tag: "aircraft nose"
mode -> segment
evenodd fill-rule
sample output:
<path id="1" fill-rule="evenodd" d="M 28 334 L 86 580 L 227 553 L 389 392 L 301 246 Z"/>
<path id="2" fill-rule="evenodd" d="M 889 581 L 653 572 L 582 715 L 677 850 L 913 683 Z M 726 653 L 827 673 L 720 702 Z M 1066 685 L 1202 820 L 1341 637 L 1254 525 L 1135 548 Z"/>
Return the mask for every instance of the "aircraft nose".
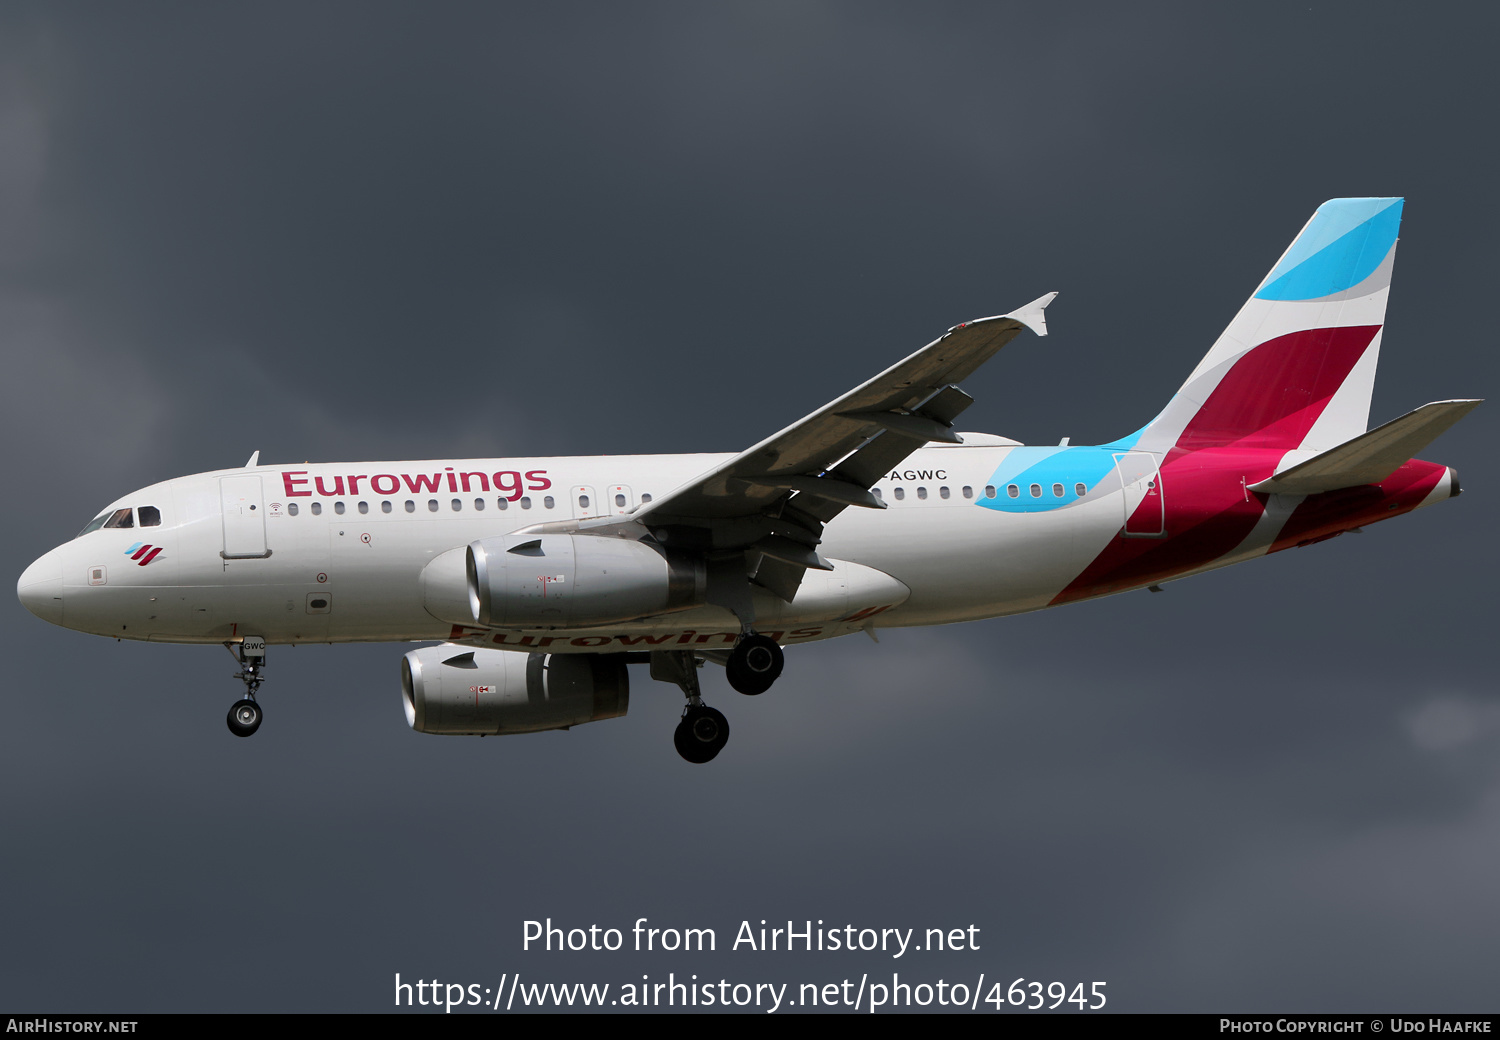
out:
<path id="1" fill-rule="evenodd" d="M 60 555 L 55 550 L 44 555 L 31 564 L 23 573 L 17 583 L 17 594 L 20 601 L 31 613 L 51 623 L 61 625 L 63 614 L 63 596 L 62 563 Z"/>

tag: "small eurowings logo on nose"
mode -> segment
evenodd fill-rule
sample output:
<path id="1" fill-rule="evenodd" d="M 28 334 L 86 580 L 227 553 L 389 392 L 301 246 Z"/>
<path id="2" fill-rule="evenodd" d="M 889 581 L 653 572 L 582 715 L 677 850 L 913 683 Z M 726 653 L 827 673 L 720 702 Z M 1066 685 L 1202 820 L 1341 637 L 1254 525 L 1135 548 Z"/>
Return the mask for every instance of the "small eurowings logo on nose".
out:
<path id="1" fill-rule="evenodd" d="M 144 567 L 157 557 L 162 551 L 162 547 L 152 545 L 145 543 L 137 542 L 125 551 L 125 555 L 130 556 L 132 560 L 138 562 L 138 565 Z"/>

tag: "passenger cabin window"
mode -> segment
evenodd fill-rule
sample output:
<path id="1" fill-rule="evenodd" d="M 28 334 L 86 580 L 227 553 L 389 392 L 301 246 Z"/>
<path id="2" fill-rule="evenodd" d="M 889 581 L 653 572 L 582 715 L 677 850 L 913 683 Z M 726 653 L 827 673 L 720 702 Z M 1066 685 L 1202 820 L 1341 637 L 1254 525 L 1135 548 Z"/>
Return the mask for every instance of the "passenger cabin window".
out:
<path id="1" fill-rule="evenodd" d="M 543 502 L 545 508 L 550 510 L 554 508 L 555 504 L 555 500 L 554 497 L 549 495 L 544 497 Z"/>
<path id="2" fill-rule="evenodd" d="M 586 510 L 589 508 L 590 502 L 589 496 L 585 495 L 579 495 L 578 502 L 579 508 Z"/>
<path id="3" fill-rule="evenodd" d="M 502 511 L 508 510 L 509 502 L 506 498 L 501 498 L 497 499 L 497 507 Z"/>
<path id="4" fill-rule="evenodd" d="M 985 491 L 985 497 L 988 499 L 993 499 L 997 497 L 997 491 L 995 486 L 986 486 Z"/>
<path id="5" fill-rule="evenodd" d="M 451 507 L 452 511 L 457 512 L 461 511 L 462 503 L 460 499 L 456 498 L 451 501 Z"/>
<path id="6" fill-rule="evenodd" d="M 1064 487 L 1061 483 L 1054 483 L 1053 488 L 1053 496 L 1059 498 L 1064 497 L 1065 492 Z"/>
<path id="7" fill-rule="evenodd" d="M 1019 490 L 1018 486 L 1014 484 L 1007 485 L 1007 495 L 1013 499 L 1019 497 Z"/>
<path id="8" fill-rule="evenodd" d="M 529 496 L 523 496 L 519 501 L 522 509 L 531 509 L 531 501 Z"/>
<path id="9" fill-rule="evenodd" d="M 897 501 L 904 500 L 905 496 L 904 488 L 898 487 L 894 489 L 894 495 Z"/>
<path id="10" fill-rule="evenodd" d="M 414 500 L 406 500 L 404 507 L 406 512 L 411 513 L 415 512 L 416 506 Z"/>
<path id="11" fill-rule="evenodd" d="M 357 506 L 359 514 L 368 514 L 369 510 L 368 502 L 364 501 L 360 501 Z"/>
<path id="12" fill-rule="evenodd" d="M 1042 494 L 1042 489 L 1040 484 L 1034 484 L 1036 483 L 1030 485 L 1030 493 L 1033 498 L 1040 498 Z"/>
<path id="13" fill-rule="evenodd" d="M 474 501 L 474 507 L 476 511 L 483 511 L 485 508 L 485 500 L 481 498 L 476 498 Z"/>
<path id="14" fill-rule="evenodd" d="M 948 487 L 944 486 L 939 489 L 940 497 L 945 500 L 950 498 L 950 491 Z"/>
<path id="15" fill-rule="evenodd" d="M 652 495 L 648 494 L 642 494 L 641 499 L 642 504 L 652 502 Z"/>
<path id="16" fill-rule="evenodd" d="M 964 486 L 962 490 L 963 496 L 966 499 L 973 499 L 973 491 L 972 486 Z"/>
<path id="17" fill-rule="evenodd" d="M 322 504 L 316 501 L 311 504 L 311 512 L 315 515 L 321 515 L 322 511 Z"/>
<path id="18" fill-rule="evenodd" d="M 1080 498 L 1085 496 L 1087 488 L 1085 484 L 1080 482 L 1080 483 L 1075 484 L 1075 494 Z"/>
<path id="19" fill-rule="evenodd" d="M 428 503 L 429 512 L 437 512 L 439 508 L 439 502 L 435 499 L 431 499 Z"/>
<path id="20" fill-rule="evenodd" d="M 336 514 L 343 515 L 346 510 L 345 503 L 342 501 L 338 501 L 334 503 L 334 510 Z"/>
<path id="21" fill-rule="evenodd" d="M 392 503 L 388 500 L 381 501 L 381 511 L 388 514 L 392 511 Z"/>
<path id="22" fill-rule="evenodd" d="M 287 506 L 288 514 L 291 516 L 297 516 L 299 513 L 299 505 L 295 502 L 290 502 Z"/>
<path id="23" fill-rule="evenodd" d="M 141 527 L 149 527 L 158 526 L 162 523 L 159 508 L 151 506 L 145 506 L 137 508 L 139 523 Z"/>
<path id="24" fill-rule="evenodd" d="M 928 498 L 928 490 L 924 487 L 919 487 L 917 490 L 917 495 L 918 499 L 925 500 Z"/>
<path id="25" fill-rule="evenodd" d="M 622 494 L 617 493 L 614 497 L 616 507 L 623 508 L 626 504 L 626 497 Z"/>
<path id="26" fill-rule="evenodd" d="M 107 529 L 116 528 L 134 528 L 133 511 L 129 508 L 117 510 L 107 519 L 103 526 Z"/>

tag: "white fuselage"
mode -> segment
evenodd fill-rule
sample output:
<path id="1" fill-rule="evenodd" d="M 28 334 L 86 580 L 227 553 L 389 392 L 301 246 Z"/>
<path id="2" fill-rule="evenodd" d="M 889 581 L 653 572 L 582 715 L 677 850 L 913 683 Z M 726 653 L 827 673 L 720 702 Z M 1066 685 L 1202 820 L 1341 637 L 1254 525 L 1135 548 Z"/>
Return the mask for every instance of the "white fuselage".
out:
<path id="1" fill-rule="evenodd" d="M 483 628 L 476 624 L 464 562 L 471 543 L 514 534 L 611 527 L 614 537 L 671 539 L 630 520 L 634 511 L 697 478 L 729 455 L 672 455 L 262 466 L 194 475 L 153 485 L 113 503 L 84 533 L 41 557 L 22 575 L 17 591 L 29 610 L 64 627 L 121 638 L 194 643 L 225 642 L 256 634 L 271 643 L 434 640 L 555 653 L 680 648 L 714 650 L 733 645 L 743 626 L 724 606 L 703 605 L 586 627 Z M 754 627 L 782 644 L 823 639 L 867 628 L 929 625 L 999 616 L 1142 587 L 1321 539 L 1450 497 L 1459 488 L 1451 469 L 1413 459 L 1383 484 L 1320 495 L 1252 495 L 1245 485 L 1271 475 L 1285 450 L 1211 449 L 1171 458 L 1122 446 L 1023 447 L 988 436 L 985 443 L 921 448 L 874 486 L 886 509 L 847 508 L 828 523 L 817 552 L 833 569 L 808 569 L 790 603 L 754 587 Z"/>
<path id="2" fill-rule="evenodd" d="M 36 561 L 21 584 L 58 577 L 55 621 L 70 628 L 123 638 L 195 643 L 222 642 L 253 632 L 273 643 L 469 639 L 521 648 L 598 651 L 682 642 L 713 647 L 731 643 L 739 627 L 730 612 L 711 606 L 588 630 L 516 632 L 479 640 L 477 631 L 459 632 L 451 610 L 435 617 L 422 574 L 435 559 L 473 541 L 544 523 L 623 514 L 686 483 L 728 455 L 671 455 L 264 466 L 199 474 L 155 484 L 123 498 L 105 511 L 152 506 L 161 513 L 159 526 L 97 529 L 82 535 Z M 808 613 L 760 593 L 761 628 L 774 628 L 783 643 L 824 638 L 867 627 L 937 624 L 1043 608 L 1119 531 L 1124 513 L 1119 489 L 1050 513 L 1012 514 L 976 507 L 1011 446 L 927 447 L 876 486 L 889 509 L 848 509 L 829 524 L 819 551 L 837 567 L 832 577 L 810 571 L 804 588 L 815 591 L 857 565 L 894 578 L 909 594 L 876 590 L 833 615 L 825 603 Z"/>

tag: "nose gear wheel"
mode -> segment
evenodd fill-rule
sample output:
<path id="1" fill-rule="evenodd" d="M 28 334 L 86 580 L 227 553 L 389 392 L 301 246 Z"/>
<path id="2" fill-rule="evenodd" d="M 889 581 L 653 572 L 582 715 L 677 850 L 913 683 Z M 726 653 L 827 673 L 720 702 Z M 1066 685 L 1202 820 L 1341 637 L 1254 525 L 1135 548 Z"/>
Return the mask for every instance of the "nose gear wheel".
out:
<path id="1" fill-rule="evenodd" d="M 227 719 L 228 727 L 233 734 L 239 737 L 250 737 L 259 727 L 263 717 L 262 711 L 256 702 L 247 698 L 236 702 L 230 709 Z"/>
<path id="2" fill-rule="evenodd" d="M 240 671 L 234 676 L 246 684 L 245 696 L 232 705 L 226 720 L 229 730 L 237 737 L 249 737 L 257 731 L 263 719 L 263 713 L 254 697 L 264 678 L 262 672 L 265 660 L 265 639 L 257 636 L 245 636 L 240 643 L 226 642 L 225 646 L 236 658 L 240 665 Z"/>

